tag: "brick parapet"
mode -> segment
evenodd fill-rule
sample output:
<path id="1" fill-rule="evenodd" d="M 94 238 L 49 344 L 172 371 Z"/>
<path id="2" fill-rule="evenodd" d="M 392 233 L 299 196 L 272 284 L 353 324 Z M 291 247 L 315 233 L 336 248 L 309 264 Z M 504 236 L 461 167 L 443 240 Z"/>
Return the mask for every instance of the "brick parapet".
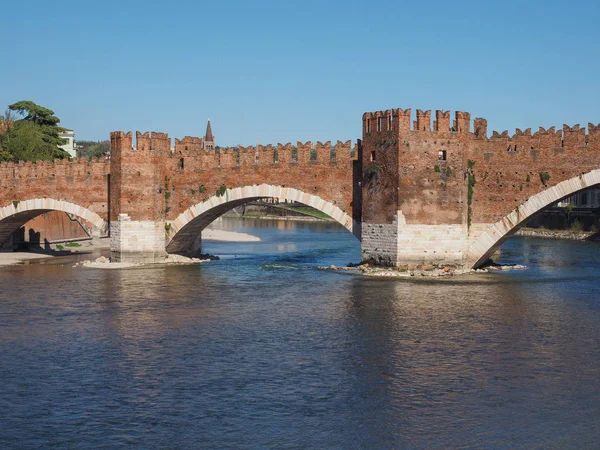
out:
<path id="1" fill-rule="evenodd" d="M 116 131 L 111 133 L 111 155 L 120 154 L 125 151 L 140 155 L 140 159 L 145 159 L 144 153 L 160 153 L 166 157 L 184 158 L 184 164 L 188 163 L 188 159 L 200 160 L 199 169 L 226 168 L 279 164 L 298 164 L 303 165 L 326 164 L 357 160 L 357 155 L 351 156 L 352 144 L 350 140 L 343 142 L 338 140 L 334 146 L 330 141 L 324 142 L 317 141 L 315 145 L 312 141 L 292 143 L 282 143 L 252 146 L 221 147 L 217 150 L 202 150 L 202 138 L 189 136 L 173 140 L 175 144 L 171 152 L 169 134 L 154 132 L 136 132 L 136 142 L 134 143 L 131 132 Z"/>
<path id="2" fill-rule="evenodd" d="M 88 160 L 75 158 L 71 161 L 65 159 L 52 161 L 22 162 L 17 163 L 9 162 L 0 163 L 0 208 L 15 202 L 21 202 L 36 198 L 49 198 L 57 200 L 63 200 L 83 206 L 100 215 L 103 219 L 107 219 L 108 211 L 107 197 L 108 185 L 108 176 L 110 172 L 110 163 L 106 158 Z"/>
<path id="3" fill-rule="evenodd" d="M 436 110 L 432 128 L 431 117 L 431 110 L 416 110 L 416 120 L 411 121 L 412 109 L 393 109 L 384 111 L 367 112 L 363 114 L 363 141 L 367 135 L 392 131 L 395 136 L 410 137 L 410 132 L 429 133 L 433 139 L 441 133 L 454 133 L 467 134 L 470 139 L 483 139 L 492 144 L 493 140 L 502 139 L 514 145 L 528 145 L 527 148 L 544 149 L 561 147 L 570 150 L 593 145 L 597 147 L 600 143 L 600 125 L 589 123 L 587 129 L 578 124 L 571 126 L 565 124 L 558 132 L 554 126 L 548 129 L 541 127 L 533 135 L 530 128 L 523 130 L 517 128 L 512 136 L 507 130 L 500 132 L 494 130 L 488 139 L 487 120 L 482 118 L 476 118 L 472 121 L 470 112 L 456 111 L 450 128 L 450 111 Z M 471 121 L 473 125 L 473 132 L 471 132 Z"/>

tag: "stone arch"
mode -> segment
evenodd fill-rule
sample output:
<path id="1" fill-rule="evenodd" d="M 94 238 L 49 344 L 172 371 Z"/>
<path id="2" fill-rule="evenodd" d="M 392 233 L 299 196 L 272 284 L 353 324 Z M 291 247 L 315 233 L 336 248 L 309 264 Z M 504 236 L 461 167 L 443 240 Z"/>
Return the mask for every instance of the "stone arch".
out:
<path id="1" fill-rule="evenodd" d="M 348 214 L 332 203 L 317 196 L 306 193 L 296 189 L 265 184 L 228 189 L 220 196 L 214 196 L 192 206 L 179 215 L 175 220 L 169 222 L 166 252 L 171 253 L 195 250 L 195 244 L 203 229 L 214 220 L 228 211 L 247 202 L 267 198 L 279 198 L 302 203 L 312 207 L 330 216 L 360 239 L 360 223 L 356 221 Z"/>
<path id="2" fill-rule="evenodd" d="M 467 257 L 467 262 L 470 267 L 477 268 L 487 261 L 506 239 L 515 233 L 527 220 L 560 200 L 570 197 L 578 192 L 595 186 L 600 185 L 600 168 L 564 181 L 533 196 L 517 207 L 509 214 L 497 222 L 488 226 L 470 242 Z"/>
<path id="3" fill-rule="evenodd" d="M 74 215 L 90 223 L 100 234 L 106 234 L 108 227 L 107 221 L 101 218 L 97 213 L 73 203 L 62 200 L 57 200 L 49 198 L 37 198 L 10 203 L 8 206 L 0 207 L 0 247 L 8 239 L 13 232 L 17 230 L 27 222 L 37 216 L 44 213 L 52 211 L 60 211 Z"/>

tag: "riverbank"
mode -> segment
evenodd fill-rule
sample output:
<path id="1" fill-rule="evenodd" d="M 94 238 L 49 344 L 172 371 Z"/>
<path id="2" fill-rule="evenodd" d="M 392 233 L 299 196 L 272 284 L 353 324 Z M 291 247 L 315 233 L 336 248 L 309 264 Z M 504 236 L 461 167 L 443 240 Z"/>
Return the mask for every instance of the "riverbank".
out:
<path id="1" fill-rule="evenodd" d="M 262 240 L 258 237 L 247 233 L 237 232 L 227 231 L 219 229 L 213 228 L 206 228 L 202 233 L 202 240 L 222 241 L 227 242 L 258 242 Z"/>
<path id="2" fill-rule="evenodd" d="M 22 264 L 34 263 L 46 259 L 56 257 L 90 253 L 97 251 L 108 250 L 110 247 L 110 238 L 102 238 L 94 241 L 88 240 L 53 243 L 44 248 L 40 247 L 34 248 L 28 251 L 4 252 L 0 252 L 0 267 Z"/>
<path id="3" fill-rule="evenodd" d="M 335 222 L 334 219 L 328 218 L 323 218 L 311 216 L 280 216 L 265 214 L 247 214 L 240 216 L 231 215 L 225 217 L 229 218 L 252 219 L 268 220 L 270 221 L 277 220 L 292 221 L 315 222 Z"/>
<path id="4" fill-rule="evenodd" d="M 110 238 L 106 237 L 93 241 L 89 240 L 78 242 L 73 242 L 50 244 L 47 249 L 41 248 L 29 251 L 7 252 L 0 252 L 0 267 L 22 264 L 32 263 L 38 260 L 55 257 L 89 253 L 100 251 L 108 251 L 110 248 Z M 202 238 L 208 241 L 239 242 L 259 242 L 261 239 L 259 237 L 246 233 L 221 230 L 216 226 L 212 226 L 203 231 Z M 192 258 L 180 257 L 177 255 L 170 255 L 166 264 L 194 264 L 207 261 L 211 258 Z M 94 267 L 99 266 L 103 268 L 107 268 L 107 261 L 88 261 L 87 267 Z M 135 266 L 133 264 L 127 263 L 111 263 L 110 268 L 122 268 Z"/>
<path id="5" fill-rule="evenodd" d="M 535 237 L 553 239 L 579 240 L 583 241 L 589 239 L 596 233 L 583 231 L 565 230 L 551 230 L 540 228 L 541 229 L 533 228 L 522 228 L 515 233 L 515 236 L 530 237 Z"/>
<path id="6" fill-rule="evenodd" d="M 39 259 L 50 258 L 54 255 L 48 254 L 35 253 L 27 252 L 0 252 L 0 267 L 4 266 L 8 266 L 18 264 L 28 263 Z"/>
<path id="7" fill-rule="evenodd" d="M 335 220 L 321 211 L 306 205 L 299 204 L 295 205 L 283 204 L 268 204 L 257 202 L 238 207 L 226 213 L 224 217 L 275 220 L 304 221 L 330 222 Z"/>

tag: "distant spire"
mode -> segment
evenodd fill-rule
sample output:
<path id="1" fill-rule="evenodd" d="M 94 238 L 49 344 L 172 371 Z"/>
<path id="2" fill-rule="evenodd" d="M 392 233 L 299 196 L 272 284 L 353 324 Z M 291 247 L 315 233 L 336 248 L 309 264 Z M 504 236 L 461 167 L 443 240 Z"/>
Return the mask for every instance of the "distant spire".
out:
<path id="1" fill-rule="evenodd" d="M 208 119 L 205 137 L 205 141 L 209 142 L 213 142 L 214 140 L 212 133 L 210 119 Z"/>

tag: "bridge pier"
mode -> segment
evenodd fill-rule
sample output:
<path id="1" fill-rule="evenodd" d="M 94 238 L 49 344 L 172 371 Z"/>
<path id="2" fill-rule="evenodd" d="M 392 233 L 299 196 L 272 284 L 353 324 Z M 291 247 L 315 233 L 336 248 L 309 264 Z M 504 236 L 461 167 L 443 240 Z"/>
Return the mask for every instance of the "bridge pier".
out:
<path id="1" fill-rule="evenodd" d="M 465 224 L 438 224 L 434 225 L 420 224 L 407 224 L 401 212 L 397 213 L 392 224 L 384 224 L 362 223 L 362 259 L 381 266 L 396 267 L 408 265 L 420 265 L 425 264 L 463 267 L 466 263 L 466 257 L 468 246 L 468 230 Z"/>
<path id="2" fill-rule="evenodd" d="M 166 257 L 165 222 L 148 220 L 143 221 L 137 220 L 133 220 L 126 214 L 119 214 L 117 221 L 111 222 L 111 243 L 110 245 L 112 261 L 117 262 L 148 263 L 158 263 L 164 261 Z"/>
<path id="3" fill-rule="evenodd" d="M 92 244 L 96 246 L 100 244 L 100 240 L 102 237 L 102 231 L 100 227 L 94 225 L 92 227 L 90 235 L 92 239 Z"/>
<path id="4" fill-rule="evenodd" d="M 398 267 L 410 265 L 434 265 L 466 268 L 475 179 L 473 175 L 470 147 L 474 138 L 470 132 L 470 113 L 456 112 L 456 119 L 450 129 L 450 112 L 437 111 L 433 130 L 431 126 L 431 111 L 417 111 L 417 121 L 411 124 L 411 111 L 398 109 L 363 114 L 362 165 L 362 256 L 364 261 L 385 266 Z"/>
<path id="5" fill-rule="evenodd" d="M 189 249 L 191 253 L 191 256 L 199 256 L 202 252 L 202 237 L 201 232 L 195 239 L 190 249 Z"/>

